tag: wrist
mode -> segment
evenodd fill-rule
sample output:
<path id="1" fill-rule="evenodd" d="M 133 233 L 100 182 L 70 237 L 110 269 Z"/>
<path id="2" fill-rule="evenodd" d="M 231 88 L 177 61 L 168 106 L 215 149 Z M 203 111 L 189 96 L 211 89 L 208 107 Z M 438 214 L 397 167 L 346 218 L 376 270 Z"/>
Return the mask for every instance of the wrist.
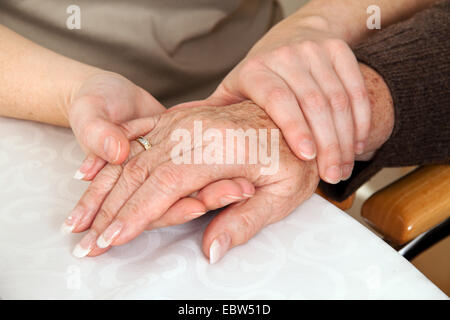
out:
<path id="1" fill-rule="evenodd" d="M 303 6 L 295 13 L 291 17 L 312 28 L 328 32 L 343 40 L 351 46 L 359 42 L 364 36 L 367 31 L 365 20 L 366 18 L 366 9 L 358 6 L 346 5 L 340 1 L 318 0 L 312 0 Z"/>
<path id="2" fill-rule="evenodd" d="M 371 105 L 371 118 L 370 133 L 363 154 L 355 157 L 357 161 L 367 161 L 371 159 L 375 153 L 390 137 L 394 127 L 395 114 L 393 100 L 389 88 L 380 74 L 378 74 L 375 70 L 364 64 L 360 63 L 360 67 L 368 93 L 368 97 Z"/>
<path id="3" fill-rule="evenodd" d="M 103 70 L 98 68 L 86 65 L 82 65 L 81 67 L 76 69 L 70 74 L 73 76 L 68 79 L 64 85 L 64 89 L 61 91 L 61 95 L 59 101 L 59 108 L 65 119 L 69 122 L 69 118 L 70 110 L 75 100 L 80 94 L 80 92 L 88 80 L 96 76 L 109 73 L 109 72 Z"/>

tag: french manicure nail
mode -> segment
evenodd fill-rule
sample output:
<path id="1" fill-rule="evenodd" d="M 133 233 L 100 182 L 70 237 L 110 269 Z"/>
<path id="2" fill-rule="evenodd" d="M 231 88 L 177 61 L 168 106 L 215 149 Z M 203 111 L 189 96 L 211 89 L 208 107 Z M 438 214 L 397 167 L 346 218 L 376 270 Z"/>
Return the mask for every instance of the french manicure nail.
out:
<path id="1" fill-rule="evenodd" d="M 191 213 L 185 216 L 184 219 L 187 221 L 189 221 L 197 218 L 205 214 L 205 212 L 197 212 L 195 213 Z"/>
<path id="2" fill-rule="evenodd" d="M 111 223 L 109 227 L 105 230 L 104 231 L 97 240 L 97 246 L 100 248 L 106 248 L 111 245 L 111 244 L 114 240 L 119 234 L 123 227 L 123 223 L 119 220 L 116 219 L 113 223 Z"/>
<path id="3" fill-rule="evenodd" d="M 91 169 L 94 164 L 95 161 L 94 160 L 91 156 L 88 156 L 83 162 L 80 167 L 76 172 L 73 178 L 79 180 L 83 179 L 86 175 L 87 172 Z"/>
<path id="4" fill-rule="evenodd" d="M 86 175 L 79 170 L 78 169 L 73 177 L 74 179 L 78 180 L 82 180 L 85 176 Z"/>
<path id="5" fill-rule="evenodd" d="M 70 234 L 74 230 L 75 226 L 73 222 L 73 218 L 74 217 L 70 216 L 69 217 L 68 216 L 63 224 L 62 224 L 60 229 L 62 233 L 66 235 Z"/>
<path id="6" fill-rule="evenodd" d="M 77 244 L 72 252 L 73 255 L 78 258 L 82 258 L 88 255 L 91 251 L 94 246 L 96 238 L 97 238 L 97 233 L 95 230 L 91 229 L 81 240 L 81 241 Z"/>
<path id="7" fill-rule="evenodd" d="M 314 159 L 316 155 L 316 153 L 314 145 L 312 141 L 308 140 L 304 140 L 300 142 L 299 147 L 299 151 L 302 156 L 309 160 Z"/>
<path id="8" fill-rule="evenodd" d="M 342 174 L 340 166 L 330 166 L 326 171 L 325 180 L 329 183 L 335 184 L 339 182 L 341 178 Z"/>
<path id="9" fill-rule="evenodd" d="M 65 220 L 60 229 L 63 234 L 68 234 L 72 233 L 72 232 L 76 226 L 82 214 L 82 213 L 81 209 L 77 208 L 71 212 L 71 213 Z"/>
<path id="10" fill-rule="evenodd" d="M 231 244 L 231 237 L 226 233 L 222 233 L 213 241 L 210 247 L 209 255 L 210 259 L 210 264 L 213 264 L 220 260 L 225 254 L 229 249 Z"/>

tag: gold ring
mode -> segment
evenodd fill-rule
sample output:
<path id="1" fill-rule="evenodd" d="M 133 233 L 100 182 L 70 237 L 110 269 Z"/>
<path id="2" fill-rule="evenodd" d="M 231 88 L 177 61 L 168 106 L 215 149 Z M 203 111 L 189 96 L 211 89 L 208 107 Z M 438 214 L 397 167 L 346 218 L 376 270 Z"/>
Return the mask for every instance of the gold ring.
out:
<path id="1" fill-rule="evenodd" d="M 150 143 L 145 137 L 141 136 L 136 139 L 137 143 L 138 142 L 143 146 L 145 150 L 149 150 L 152 146 Z"/>

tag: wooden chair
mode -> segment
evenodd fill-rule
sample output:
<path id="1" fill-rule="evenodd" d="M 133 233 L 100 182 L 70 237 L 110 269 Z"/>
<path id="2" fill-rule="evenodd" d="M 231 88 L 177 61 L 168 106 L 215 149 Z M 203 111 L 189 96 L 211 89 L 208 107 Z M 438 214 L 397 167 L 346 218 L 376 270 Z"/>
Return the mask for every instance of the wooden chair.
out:
<path id="1" fill-rule="evenodd" d="M 450 234 L 450 165 L 434 165 L 421 167 L 372 195 L 362 206 L 362 216 L 367 223 L 382 235 L 384 239 L 388 242 L 409 260 Z"/>

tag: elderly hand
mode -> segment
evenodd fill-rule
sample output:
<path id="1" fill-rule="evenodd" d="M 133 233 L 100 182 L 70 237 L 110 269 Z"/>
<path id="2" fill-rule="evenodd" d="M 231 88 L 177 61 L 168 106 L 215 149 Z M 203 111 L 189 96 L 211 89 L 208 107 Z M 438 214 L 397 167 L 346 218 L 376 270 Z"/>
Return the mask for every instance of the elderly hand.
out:
<path id="1" fill-rule="evenodd" d="M 201 215 L 208 210 L 229 206 L 213 219 L 205 231 L 203 239 L 203 251 L 213 264 L 231 248 L 244 243 L 265 226 L 282 219 L 313 193 L 318 183 L 317 167 L 314 161 L 306 162 L 299 160 L 289 149 L 273 123 L 262 109 L 249 101 L 225 107 L 215 107 L 207 106 L 170 110 L 156 117 L 138 119 L 124 125 L 129 137 L 138 136 L 144 132 L 150 132 L 145 136 L 153 146 L 146 152 L 138 142 L 131 142 L 131 157 L 124 166 L 108 164 L 95 178 L 74 209 L 77 222 L 74 232 L 81 232 L 90 227 L 89 231 L 75 248 L 74 254 L 80 257 L 87 255 L 96 256 L 115 246 L 129 242 L 147 228 L 151 229 L 184 223 Z M 229 155 L 228 137 L 222 146 L 217 142 L 227 135 L 227 129 L 257 130 L 259 143 L 248 143 L 244 149 L 244 157 L 233 162 L 221 163 L 217 159 L 226 159 Z M 219 187 L 213 192 L 207 187 L 216 181 L 226 181 L 232 179 L 248 180 L 255 186 L 254 195 L 232 204 L 236 199 L 229 197 Z M 204 140 L 195 138 L 199 127 L 197 121 L 201 121 Z M 257 145 L 258 161 L 251 160 Z M 192 192 L 203 189 L 196 197 L 188 197 Z M 199 151 L 203 161 L 195 160 Z M 262 134 L 258 129 L 267 129 L 267 135 Z M 237 142 L 231 149 L 233 156 L 236 150 Z M 184 151 L 182 158 L 178 157 L 179 150 Z M 192 155 L 195 161 L 189 163 Z"/>
<path id="2" fill-rule="evenodd" d="M 201 105 L 227 105 L 249 99 L 261 106 L 281 130 L 289 146 L 298 157 L 305 160 L 313 159 L 316 155 L 321 178 L 331 184 L 349 178 L 352 172 L 355 154 L 363 154 L 370 129 L 370 106 L 362 76 L 356 59 L 349 46 L 332 31 L 327 21 L 319 17 L 300 17 L 293 15 L 284 20 L 273 28 L 251 49 L 246 58 L 233 69 L 209 98 L 203 101 L 185 104 L 190 106 Z"/>
<path id="3" fill-rule="evenodd" d="M 117 164 L 122 163 L 129 156 L 129 142 L 121 126 L 124 122 L 138 118 L 151 116 L 166 111 L 163 106 L 147 92 L 122 76 L 115 73 L 102 71 L 94 74 L 83 82 L 80 86 L 74 89 L 66 110 L 70 124 L 77 139 L 82 148 L 88 156 L 75 175 L 76 179 L 92 180 L 106 162 Z"/>

